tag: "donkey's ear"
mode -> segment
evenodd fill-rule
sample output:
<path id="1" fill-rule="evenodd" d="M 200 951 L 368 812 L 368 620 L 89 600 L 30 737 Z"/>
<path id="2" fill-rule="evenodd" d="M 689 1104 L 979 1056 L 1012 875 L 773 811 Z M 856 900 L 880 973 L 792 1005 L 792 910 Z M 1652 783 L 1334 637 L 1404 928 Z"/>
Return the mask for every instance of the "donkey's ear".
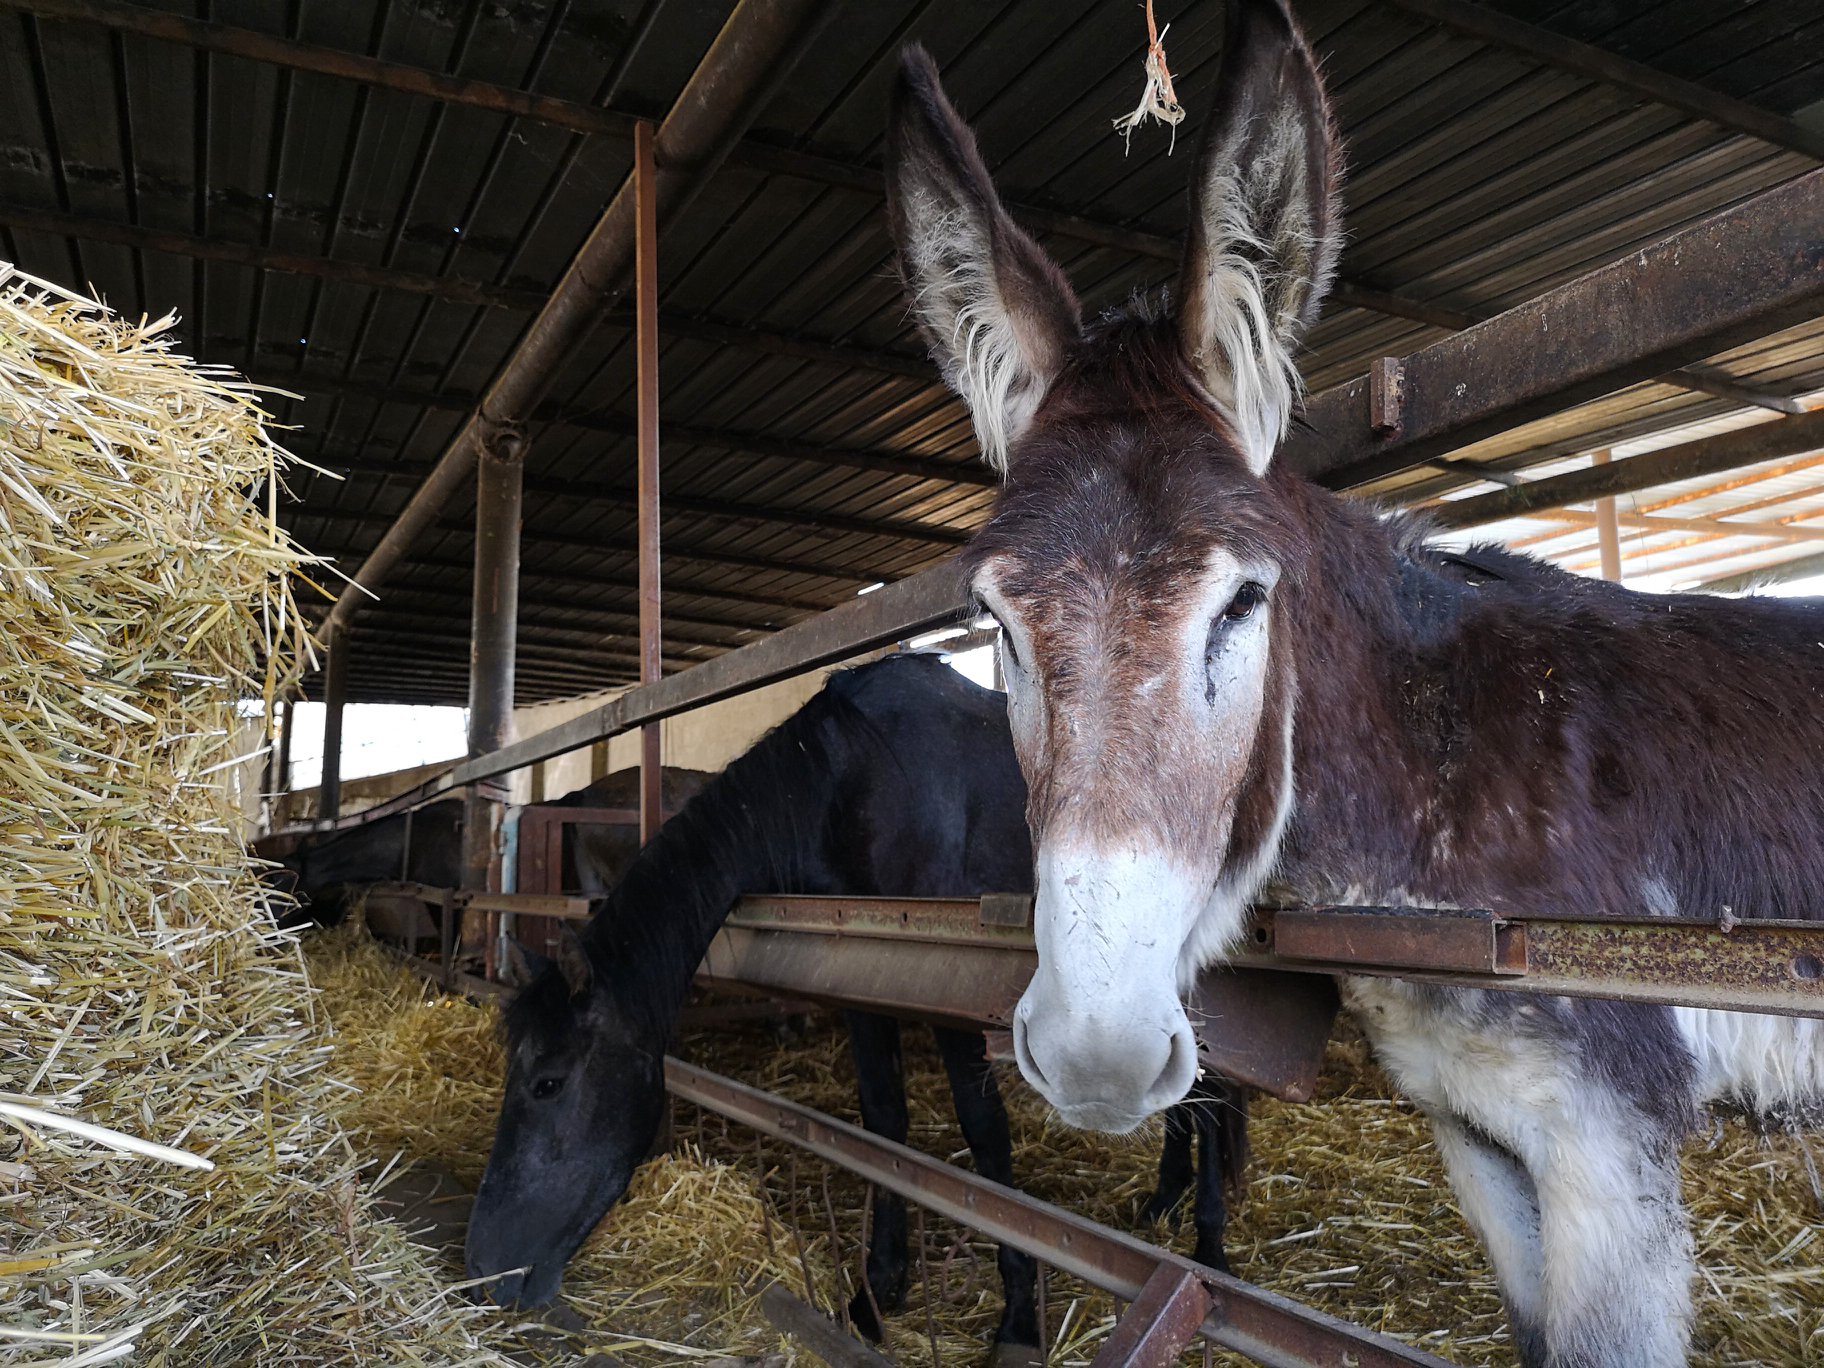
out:
<path id="1" fill-rule="evenodd" d="M 1192 191 L 1191 222 L 1181 285 L 1179 327 L 1186 357 L 1233 423 L 1243 454 L 1256 474 L 1264 473 L 1285 430 L 1299 385 L 1292 351 L 1318 312 L 1340 252 L 1339 206 L 1340 148 L 1315 60 L 1280 0 L 1230 0 L 1217 106 L 1201 150 Z"/>
<path id="2" fill-rule="evenodd" d="M 555 947 L 554 959 L 573 1000 L 586 997 L 593 988 L 594 968 L 587 949 L 580 936 L 566 923 Z"/>
<path id="3" fill-rule="evenodd" d="M 887 156 L 887 210 L 900 268 L 918 324 L 948 384 L 968 404 L 984 458 L 998 471 L 1006 470 L 1009 446 L 1025 431 L 1080 328 L 1080 307 L 1063 273 L 1010 217 L 1000 203 L 973 135 L 944 96 L 933 59 L 915 44 L 904 51 L 892 101 Z"/>
<path id="4" fill-rule="evenodd" d="M 508 983 L 515 988 L 524 988 L 553 963 L 545 956 L 528 948 L 515 938 L 507 938 L 505 953 Z"/>

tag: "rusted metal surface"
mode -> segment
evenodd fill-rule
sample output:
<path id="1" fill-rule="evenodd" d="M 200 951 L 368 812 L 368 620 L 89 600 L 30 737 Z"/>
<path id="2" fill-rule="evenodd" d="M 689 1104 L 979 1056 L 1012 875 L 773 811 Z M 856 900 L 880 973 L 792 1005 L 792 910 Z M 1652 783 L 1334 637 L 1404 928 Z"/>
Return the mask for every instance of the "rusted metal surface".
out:
<path id="1" fill-rule="evenodd" d="M 428 802 L 463 784 L 495 777 L 619 734 L 645 722 L 655 721 L 827 664 L 852 658 L 872 649 L 936 627 L 948 625 L 971 613 L 971 605 L 962 574 L 954 562 L 946 562 L 684 671 L 622 694 L 589 713 L 504 747 L 490 755 L 466 761 L 418 787 L 365 811 L 350 822 L 372 820 Z"/>
<path id="2" fill-rule="evenodd" d="M 1403 430 L 1398 436 L 1374 436 L 1367 376 L 1315 395 L 1307 407 L 1308 428 L 1294 431 L 1278 458 L 1290 468 L 1339 488 L 1359 484 L 1417 464 L 1466 444 L 1816 317 L 1824 300 L 1824 261 L 1819 225 L 1824 223 L 1824 170 L 1795 179 L 1405 358 L 1406 394 Z"/>
<path id="3" fill-rule="evenodd" d="M 1369 378 L 1370 428 L 1377 437 L 1396 438 L 1402 433 L 1404 424 L 1405 373 L 1402 361 L 1396 357 L 1379 357 L 1370 365 Z"/>
<path id="4" fill-rule="evenodd" d="M 350 644 L 346 630 L 330 630 L 324 637 L 327 655 L 323 697 L 325 712 L 323 752 L 316 819 L 320 822 L 335 822 L 340 816 L 342 746 L 347 689 Z"/>
<path id="5" fill-rule="evenodd" d="M 1426 511 L 1439 526 L 1450 528 L 1473 527 L 1575 503 L 1614 496 L 1824 449 L 1824 410 L 1809 415 L 1779 419 L 1553 477 L 1522 483 L 1512 488 L 1433 505 Z"/>
<path id="6" fill-rule="evenodd" d="M 375 589 L 465 482 L 488 429 L 526 418 L 546 394 L 565 361 L 596 324 L 625 282 L 635 248 L 635 197 L 632 184 L 623 184 L 481 401 L 414 496 L 354 575 L 359 584 Z M 657 134 L 657 198 L 662 217 L 678 213 L 720 164 L 833 12 L 818 0 L 741 0 L 673 106 Z M 361 590 L 351 585 L 338 599 L 329 619 L 345 624 L 364 601 Z"/>
<path id="7" fill-rule="evenodd" d="M 636 343 L 637 498 L 639 655 L 639 683 L 656 684 L 663 676 L 662 651 L 660 522 L 660 432 L 657 199 L 652 124 L 642 121 L 635 129 L 634 174 L 636 205 L 635 331 Z M 642 844 L 653 839 L 663 822 L 661 728 L 658 722 L 648 722 L 640 730 L 640 835 Z"/>
<path id="8" fill-rule="evenodd" d="M 1249 929 L 1250 940 L 1282 959 L 1345 962 L 1358 967 L 1395 967 L 1405 970 L 1434 970 L 1496 975 L 1525 973 L 1524 941 L 1514 926 L 1484 911 L 1470 909 L 1336 908 L 1315 907 L 1257 911 Z"/>
<path id="9" fill-rule="evenodd" d="M 713 984 L 744 983 L 819 1001 L 990 1031 L 1004 1029 L 1037 964 L 1030 929 L 1029 900 L 1023 895 L 989 895 L 981 900 L 770 896 L 744 897 L 706 954 L 700 978 Z M 1217 969 L 1205 974 L 1185 1004 L 1199 1036 L 1200 1060 L 1212 1071 L 1287 1100 L 1307 1100 L 1314 1091 L 1326 1040 L 1339 1005 L 1329 978 L 1256 969 Z"/>
<path id="10" fill-rule="evenodd" d="M 665 1077 L 673 1094 L 815 1154 L 921 1206 L 1039 1258 L 1069 1274 L 1123 1298 L 1135 1299 L 1162 1267 L 1196 1278 L 1210 1291 L 1211 1309 L 1200 1330 L 1204 1337 L 1268 1365 L 1323 1365 L 1327 1368 L 1385 1368 L 1393 1364 L 1441 1366 L 1444 1361 L 1393 1340 L 1353 1326 L 1139 1240 L 781 1098 L 668 1057 Z"/>
<path id="11" fill-rule="evenodd" d="M 1143 1286 L 1140 1293 L 1122 1315 L 1092 1362 L 1092 1368 L 1168 1368 L 1200 1333 L 1205 1320 L 1216 1307 L 1213 1296 L 1203 1277 L 1195 1272 L 1161 1264 Z"/>
<path id="12" fill-rule="evenodd" d="M 767 1320 L 777 1330 L 790 1336 L 818 1359 L 834 1368 L 894 1368 L 891 1360 L 847 1333 L 842 1326 L 774 1281 L 761 1292 L 760 1306 Z"/>
<path id="13" fill-rule="evenodd" d="M 1205 970 L 1185 998 L 1185 1008 L 1198 1039 L 1199 1061 L 1205 1069 L 1287 1101 L 1304 1102 L 1314 1097 L 1327 1043 L 1341 1005 L 1332 977 L 1260 967 L 1242 968 L 1219 966 Z"/>

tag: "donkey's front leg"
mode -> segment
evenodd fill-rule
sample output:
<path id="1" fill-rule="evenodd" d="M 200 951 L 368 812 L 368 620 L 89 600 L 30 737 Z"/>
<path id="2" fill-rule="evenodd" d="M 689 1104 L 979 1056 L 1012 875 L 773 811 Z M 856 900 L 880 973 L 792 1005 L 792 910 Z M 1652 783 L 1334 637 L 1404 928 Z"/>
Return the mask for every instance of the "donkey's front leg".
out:
<path id="1" fill-rule="evenodd" d="M 1678 1368 L 1686 1362 L 1693 1317 L 1694 1248 L 1680 1189 L 1679 1140 L 1613 1096 L 1601 1098 L 1556 1134 L 1537 1135 L 1526 1160 L 1538 1194 L 1543 1245 L 1545 1330 L 1550 1368 Z"/>
<path id="2" fill-rule="evenodd" d="M 1544 1368 L 1551 1363 L 1545 1331 L 1544 1259 L 1538 1198 L 1530 1175 L 1514 1155 L 1465 1122 L 1446 1112 L 1431 1112 L 1435 1141 L 1463 1216 L 1482 1244 L 1498 1283 L 1522 1368 Z"/>
<path id="3" fill-rule="evenodd" d="M 845 1013 L 857 1074 L 858 1092 L 863 1125 L 869 1132 L 903 1144 L 908 1136 L 909 1124 L 898 1021 L 889 1018 L 858 1011 Z M 875 1190 L 871 1216 L 871 1229 L 864 1270 L 867 1285 L 850 1300 L 849 1315 L 859 1332 L 877 1343 L 885 1336 L 879 1313 L 893 1313 L 902 1307 L 908 1276 L 906 1207 L 903 1199 L 881 1187 Z"/>
<path id="4" fill-rule="evenodd" d="M 979 1176 L 1010 1187 L 1014 1185 L 1010 1131 L 1002 1097 L 987 1057 L 984 1038 L 980 1033 L 933 1027 L 933 1032 L 948 1075 L 958 1118 Z M 1004 1293 L 1004 1307 L 991 1362 L 999 1368 L 1028 1368 L 1045 1360 L 1038 1344 L 1036 1260 L 1010 1246 L 1001 1245 L 996 1258 Z"/>

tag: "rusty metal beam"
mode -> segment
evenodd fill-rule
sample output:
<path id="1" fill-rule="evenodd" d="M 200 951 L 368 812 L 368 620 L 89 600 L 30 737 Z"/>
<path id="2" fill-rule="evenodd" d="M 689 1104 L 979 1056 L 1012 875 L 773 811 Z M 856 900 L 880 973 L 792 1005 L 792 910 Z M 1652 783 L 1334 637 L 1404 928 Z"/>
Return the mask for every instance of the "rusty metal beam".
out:
<path id="1" fill-rule="evenodd" d="M 1782 115 L 1585 42 L 1524 22 L 1468 0 L 1389 0 L 1394 7 L 1465 36 L 1533 58 L 1540 63 L 1618 88 L 1726 129 L 1824 162 L 1824 134 Z"/>
<path id="2" fill-rule="evenodd" d="M 667 1088 L 675 1095 L 836 1164 L 935 1213 L 1038 1258 L 1072 1276 L 1124 1298 L 1135 1299 L 1162 1267 L 1196 1280 L 1207 1292 L 1211 1303 L 1200 1333 L 1210 1341 L 1268 1364 L 1354 1365 L 1363 1368 L 1415 1365 L 1448 1368 L 1441 1360 L 1397 1341 L 1328 1316 L 1144 1242 L 789 1101 L 668 1057 L 665 1062 Z"/>
<path id="3" fill-rule="evenodd" d="M 1798 417 L 1783 418 L 1632 457 L 1467 498 L 1429 505 L 1426 511 L 1437 525 L 1448 528 L 1467 528 L 1604 497 L 1610 497 L 1824 449 L 1824 410 Z"/>
<path id="4" fill-rule="evenodd" d="M 494 428 L 523 420 L 539 404 L 569 353 L 590 331 L 621 288 L 632 262 L 635 206 L 632 185 L 621 185 L 564 276 L 433 471 L 354 576 L 356 582 L 375 589 L 470 476 L 479 447 Z M 818 0 L 741 0 L 690 78 L 658 132 L 658 154 L 665 165 L 656 176 L 661 218 L 676 215 L 692 200 L 834 12 Z M 331 623 L 345 624 L 361 605 L 361 591 L 351 584 L 328 615 Z"/>
<path id="5" fill-rule="evenodd" d="M 1200 1334 L 1203 1323 L 1215 1308 L 1213 1293 L 1202 1278 L 1188 1271 L 1162 1265 L 1149 1277 L 1136 1298 L 1123 1313 L 1092 1361 L 1091 1368 L 1169 1368 L 1177 1363 L 1183 1350 Z"/>
<path id="6" fill-rule="evenodd" d="M 1338 488 L 1367 483 L 1504 431 L 1813 318 L 1824 308 L 1824 256 L 1817 226 L 1824 221 L 1824 171 L 1813 171 L 1401 359 L 1407 388 L 1400 430 L 1374 431 L 1366 376 L 1314 396 L 1307 406 L 1307 428 L 1293 432 L 1278 458 L 1289 467 Z"/>
<path id="7" fill-rule="evenodd" d="M 655 684 L 662 678 L 661 529 L 658 252 L 657 207 L 652 125 L 643 122 L 636 127 L 634 180 L 636 193 L 636 319 L 638 612 L 641 685 Z M 642 844 L 654 838 L 663 822 L 662 732 L 659 722 L 649 722 L 640 727 L 640 837 Z"/>
<path id="8" fill-rule="evenodd" d="M 342 742 L 349 670 L 350 642 L 346 630 L 333 630 L 323 634 L 327 657 L 324 681 L 325 722 L 318 811 L 331 819 L 340 815 Z"/>
<path id="9" fill-rule="evenodd" d="M 577 718 L 511 744 L 487 756 L 460 763 L 441 775 L 360 815 L 367 820 L 416 807 L 462 785 L 492 778 L 603 740 L 648 721 L 655 721 L 830 663 L 850 659 L 869 650 L 963 618 L 974 609 L 956 563 L 946 562 L 671 676 L 659 683 L 634 689 Z"/>

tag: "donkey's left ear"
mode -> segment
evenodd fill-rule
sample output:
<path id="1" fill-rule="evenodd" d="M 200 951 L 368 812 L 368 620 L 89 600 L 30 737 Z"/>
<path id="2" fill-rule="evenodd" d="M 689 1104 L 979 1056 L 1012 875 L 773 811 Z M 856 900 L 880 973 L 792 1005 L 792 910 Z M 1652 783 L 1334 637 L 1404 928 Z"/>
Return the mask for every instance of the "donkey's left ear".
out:
<path id="1" fill-rule="evenodd" d="M 933 59 L 915 44 L 904 51 L 892 102 L 887 155 L 887 205 L 901 272 L 921 330 L 948 384 L 969 406 L 984 458 L 998 471 L 1006 472 L 1009 447 L 1027 427 L 1080 329 L 1080 307 L 1063 273 L 1008 215 L 996 194 L 973 135 L 944 96 Z"/>
<path id="2" fill-rule="evenodd" d="M 1229 417 L 1250 468 L 1263 474 L 1284 435 L 1299 385 L 1292 352 L 1317 314 L 1334 272 L 1341 245 L 1339 214 L 1340 146 L 1314 58 L 1281 0 L 1230 0 L 1217 105 L 1200 153 L 1192 193 L 1191 222 L 1180 292 L 1180 334 L 1187 359 Z"/>

